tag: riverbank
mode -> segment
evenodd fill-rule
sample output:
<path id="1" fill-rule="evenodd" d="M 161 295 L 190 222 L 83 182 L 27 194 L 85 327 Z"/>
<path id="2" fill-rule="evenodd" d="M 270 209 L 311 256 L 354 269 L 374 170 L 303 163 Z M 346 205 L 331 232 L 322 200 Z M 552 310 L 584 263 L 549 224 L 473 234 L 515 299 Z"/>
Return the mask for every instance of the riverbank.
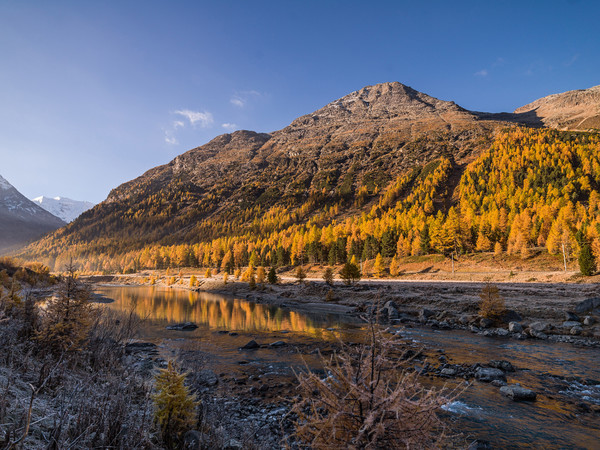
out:
<path id="1" fill-rule="evenodd" d="M 93 277 L 87 278 L 92 283 L 130 286 L 151 285 L 216 293 L 244 299 L 257 303 L 273 305 L 301 312 L 340 313 L 359 315 L 372 311 L 373 305 L 380 305 L 380 319 L 389 324 L 415 324 L 444 329 L 461 329 L 485 336 L 512 337 L 518 339 L 545 339 L 587 346 L 600 346 L 600 304 L 588 301 L 599 296 L 596 283 L 517 282 L 507 281 L 495 283 L 508 311 L 502 320 L 495 322 L 484 320 L 479 316 L 480 294 L 486 282 L 434 280 L 366 279 L 354 285 L 347 285 L 337 280 L 330 285 L 317 278 L 308 278 L 300 283 L 284 272 L 277 284 L 258 284 L 253 288 L 250 284 L 230 276 L 226 282 L 215 276 L 207 278 L 190 269 L 184 269 L 175 280 L 160 271 L 148 271 L 137 274 Z M 189 285 L 192 275 L 197 280 L 193 287 Z"/>

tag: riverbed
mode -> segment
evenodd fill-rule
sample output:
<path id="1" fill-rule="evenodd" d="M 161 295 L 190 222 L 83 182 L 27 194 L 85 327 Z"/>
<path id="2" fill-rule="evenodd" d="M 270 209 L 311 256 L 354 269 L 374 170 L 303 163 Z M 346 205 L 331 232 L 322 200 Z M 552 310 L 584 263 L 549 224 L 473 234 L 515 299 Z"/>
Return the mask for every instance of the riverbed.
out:
<path id="1" fill-rule="evenodd" d="M 577 348 L 569 344 L 534 340 L 520 341 L 503 338 L 481 336 L 458 330 L 439 330 L 414 326 L 391 329 L 415 348 L 428 347 L 431 366 L 440 365 L 436 355 L 442 355 L 451 364 L 485 364 L 492 360 L 508 360 L 518 370 L 506 374 L 508 383 L 518 383 L 538 393 L 536 402 L 515 402 L 501 395 L 497 386 L 472 380 L 460 397 L 445 407 L 445 413 L 454 431 L 464 433 L 469 440 L 480 439 L 488 441 L 496 448 L 600 448 L 600 414 L 592 410 L 600 403 L 600 352 L 593 348 Z M 298 311 L 291 308 L 258 303 L 217 294 L 160 287 L 106 287 L 97 287 L 97 293 L 116 301 L 105 304 L 109 308 L 127 312 L 133 311 L 144 320 L 139 338 L 157 343 L 166 356 L 176 353 L 177 348 L 196 349 L 206 356 L 207 364 L 226 379 L 240 380 L 248 375 L 268 378 L 272 384 L 281 378 L 288 386 L 293 369 L 298 370 L 306 363 L 315 368 L 319 363 L 313 348 L 326 349 L 338 339 L 360 342 L 365 324 L 355 316 L 342 308 L 334 312 L 308 308 Z M 465 386 L 466 381 L 460 378 L 444 379 L 428 375 L 422 379 L 424 384 L 432 385 Z M 167 331 L 166 326 L 191 321 L 199 327 L 192 331 Z M 240 350 L 250 339 L 264 345 L 254 351 Z M 284 342 L 283 346 L 268 346 L 279 341 Z M 252 389 L 244 380 L 242 388 Z"/>

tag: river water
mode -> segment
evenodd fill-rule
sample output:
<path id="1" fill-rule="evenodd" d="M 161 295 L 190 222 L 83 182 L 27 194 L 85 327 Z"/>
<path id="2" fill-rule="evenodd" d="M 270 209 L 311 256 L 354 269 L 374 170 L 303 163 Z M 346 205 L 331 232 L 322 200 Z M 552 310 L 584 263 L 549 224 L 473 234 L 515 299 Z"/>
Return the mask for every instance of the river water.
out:
<path id="1" fill-rule="evenodd" d="M 487 363 L 491 360 L 508 360 L 519 370 L 507 374 L 508 383 L 518 383 L 539 393 L 536 402 L 515 402 L 500 395 L 498 387 L 475 381 L 453 402 L 445 406 L 446 414 L 454 429 L 472 438 L 490 441 L 495 448 L 577 448 L 600 449 L 600 414 L 587 411 L 585 406 L 600 405 L 600 351 L 592 348 L 577 348 L 572 345 L 535 340 L 519 341 L 508 339 L 482 337 L 458 330 L 445 331 L 426 328 L 403 328 L 398 332 L 416 347 L 423 346 L 434 349 L 443 349 L 451 364 Z M 126 312 L 134 311 L 143 319 L 142 338 L 158 342 L 173 341 L 195 342 L 205 350 L 217 355 L 221 370 L 238 370 L 241 356 L 250 363 L 260 364 L 275 372 L 289 375 L 291 368 L 303 364 L 298 354 L 287 350 L 260 349 L 251 354 L 237 350 L 251 338 L 265 344 L 280 339 L 296 344 L 318 341 L 326 342 L 338 337 L 351 340 L 360 339 L 361 325 L 356 318 L 345 314 L 300 313 L 289 309 L 225 297 L 220 295 L 157 287 L 99 287 L 96 292 L 115 300 L 106 307 Z M 167 331 L 166 325 L 192 321 L 200 327 L 192 332 Z M 443 382 L 436 378 L 424 382 L 440 386 Z M 448 380 L 450 388 L 459 384 L 462 380 Z"/>

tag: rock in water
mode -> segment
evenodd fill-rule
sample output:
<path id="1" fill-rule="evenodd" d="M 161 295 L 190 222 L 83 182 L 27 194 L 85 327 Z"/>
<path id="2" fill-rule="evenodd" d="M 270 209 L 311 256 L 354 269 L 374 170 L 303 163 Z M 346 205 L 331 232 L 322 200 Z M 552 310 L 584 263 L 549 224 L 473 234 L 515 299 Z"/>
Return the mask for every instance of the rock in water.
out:
<path id="1" fill-rule="evenodd" d="M 189 331 L 194 330 L 199 327 L 194 323 L 190 322 L 186 322 L 184 323 L 183 323 L 172 325 L 166 327 L 167 330 L 185 331 Z"/>
<path id="2" fill-rule="evenodd" d="M 243 350 L 250 349 L 256 349 L 260 347 L 258 343 L 254 340 L 252 340 L 242 347 L 239 348 Z"/>
<path id="3" fill-rule="evenodd" d="M 568 311 L 566 311 L 565 314 L 565 321 L 573 321 L 580 322 L 580 319 L 578 315 L 572 312 Z"/>
<path id="4" fill-rule="evenodd" d="M 485 382 L 491 382 L 496 380 L 507 381 L 504 373 L 501 369 L 482 367 L 478 367 L 475 373 L 475 378 L 480 381 Z"/>
<path id="5" fill-rule="evenodd" d="M 508 385 L 500 388 L 500 392 L 504 395 L 510 398 L 514 401 L 532 401 L 536 400 L 537 394 L 531 390 L 522 387 L 517 385 Z"/>
<path id="6" fill-rule="evenodd" d="M 520 333 L 524 330 L 523 329 L 522 325 L 517 322 L 513 322 L 515 321 L 509 323 L 509 331 L 512 333 Z"/>

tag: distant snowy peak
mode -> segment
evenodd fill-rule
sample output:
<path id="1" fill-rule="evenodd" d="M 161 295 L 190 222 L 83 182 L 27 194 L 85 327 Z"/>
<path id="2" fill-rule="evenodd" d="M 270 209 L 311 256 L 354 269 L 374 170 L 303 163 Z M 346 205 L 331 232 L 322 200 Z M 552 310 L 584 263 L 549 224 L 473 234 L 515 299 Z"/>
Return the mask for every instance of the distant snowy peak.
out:
<path id="1" fill-rule="evenodd" d="M 65 197 L 53 197 L 40 196 L 31 200 L 38 204 L 47 211 L 68 223 L 75 219 L 84 212 L 92 208 L 94 204 L 90 202 L 73 200 Z"/>
<path id="2" fill-rule="evenodd" d="M 8 190 L 14 187 L 5 179 L 0 175 L 0 190 Z"/>

